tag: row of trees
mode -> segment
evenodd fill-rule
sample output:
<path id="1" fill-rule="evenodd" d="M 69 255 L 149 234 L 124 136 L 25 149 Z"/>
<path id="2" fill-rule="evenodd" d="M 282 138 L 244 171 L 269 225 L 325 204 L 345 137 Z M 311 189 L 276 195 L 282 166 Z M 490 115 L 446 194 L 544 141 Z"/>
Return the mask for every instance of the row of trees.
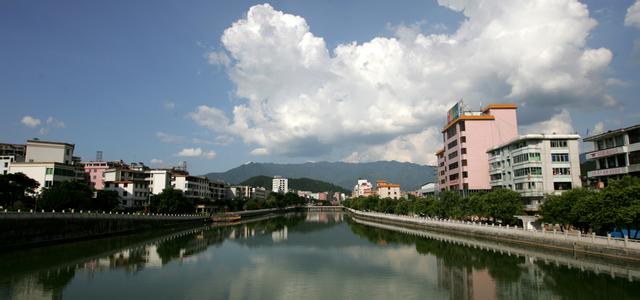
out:
<path id="1" fill-rule="evenodd" d="M 444 192 L 435 197 L 430 196 L 396 200 L 374 196 L 353 198 L 344 201 L 343 205 L 354 209 L 408 215 L 414 215 L 465 220 L 501 222 L 507 224 L 515 224 L 517 220 L 513 216 L 524 214 L 524 208 L 520 195 L 516 192 L 505 189 L 500 189 L 494 191 L 482 193 L 475 193 L 466 198 L 455 192 Z"/>
<path id="2" fill-rule="evenodd" d="M 242 198 L 228 199 L 214 202 L 214 205 L 219 209 L 223 211 L 229 211 L 250 210 L 270 208 L 282 208 L 295 205 L 302 205 L 305 203 L 305 199 L 294 193 L 288 193 L 284 194 L 276 193 L 270 193 L 266 199 L 252 199 Z"/>
<path id="3" fill-rule="evenodd" d="M 640 226 L 640 178 L 627 176 L 619 180 L 611 180 L 606 188 L 602 190 L 595 190 L 582 188 L 570 190 L 556 196 L 549 196 L 541 207 L 540 215 L 545 223 L 560 224 L 562 230 L 577 228 L 583 232 L 594 231 L 601 234 L 612 231 L 625 229 L 627 236 L 631 236 L 631 229 Z M 634 238 L 638 237 L 636 232 Z"/>

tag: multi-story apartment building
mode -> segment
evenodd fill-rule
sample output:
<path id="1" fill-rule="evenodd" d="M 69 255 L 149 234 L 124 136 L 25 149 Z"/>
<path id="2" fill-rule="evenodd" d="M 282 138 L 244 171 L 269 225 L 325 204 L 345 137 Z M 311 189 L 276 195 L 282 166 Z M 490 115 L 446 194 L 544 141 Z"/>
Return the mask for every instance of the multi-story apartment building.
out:
<path id="1" fill-rule="evenodd" d="M 209 182 L 208 178 L 200 176 L 194 176 L 186 174 L 175 174 L 172 176 L 172 180 L 171 184 L 174 189 L 178 189 L 182 191 L 185 196 L 194 200 L 204 200 L 209 201 L 211 197 L 209 186 Z"/>
<path id="2" fill-rule="evenodd" d="M 545 196 L 551 194 L 559 194 L 566 190 L 581 187 L 579 153 L 579 142 L 580 136 L 575 134 L 527 134 L 491 148 L 487 150 L 489 168 L 490 184 L 492 188 L 507 188 L 520 193 L 528 210 L 537 211 Z"/>
<path id="3" fill-rule="evenodd" d="M 377 195 L 381 198 L 386 198 L 399 199 L 401 196 L 400 185 L 398 184 L 387 183 L 385 180 L 377 180 L 376 183 L 376 195 Z"/>
<path id="4" fill-rule="evenodd" d="M 516 105 L 512 104 L 491 104 L 479 111 L 464 110 L 462 102 L 453 106 L 448 113 L 448 121 L 442 130 L 444 148 L 436 154 L 438 158 L 438 190 L 443 191 L 448 190 L 461 192 L 465 194 L 471 192 L 491 189 L 490 180 L 488 172 L 488 162 L 487 149 L 506 142 L 518 136 Z"/>
<path id="5" fill-rule="evenodd" d="M 178 173 L 176 171 L 169 169 L 155 169 L 151 170 L 145 170 L 146 178 L 147 183 L 148 181 L 150 191 L 152 195 L 156 195 L 162 193 L 166 189 L 172 187 L 171 182 L 172 184 L 172 177 L 174 173 Z"/>
<path id="6" fill-rule="evenodd" d="M 128 208 L 141 207 L 148 204 L 149 198 L 150 196 L 149 183 L 146 179 L 145 172 L 143 171 L 130 169 L 128 166 L 122 166 L 105 170 L 103 173 L 104 177 L 104 190 L 117 192 L 121 201 L 120 206 L 124 208 Z"/>
<path id="7" fill-rule="evenodd" d="M 209 189 L 211 197 L 211 199 L 215 201 L 224 200 L 227 196 L 227 186 L 224 181 L 214 180 L 209 180 Z"/>
<path id="8" fill-rule="evenodd" d="M 268 190 L 262 187 L 252 187 L 251 190 L 251 198 L 254 199 L 258 199 L 263 200 L 267 198 L 268 194 Z"/>
<path id="9" fill-rule="evenodd" d="M 79 165 L 73 165 L 77 159 L 73 155 L 74 145 L 66 143 L 36 140 L 28 140 L 24 156 L 26 161 L 22 162 L 14 161 L 8 165 L 7 173 L 22 173 L 39 182 L 39 186 L 36 192 L 40 192 L 44 188 L 51 187 L 57 182 L 72 180 L 84 180 L 83 171 Z M 20 147 L 14 147 L 18 153 Z"/>
<path id="10" fill-rule="evenodd" d="M 272 181 L 272 192 L 279 193 L 288 193 L 288 179 L 280 176 L 275 176 Z"/>
<path id="11" fill-rule="evenodd" d="M 12 144 L 0 143 L 0 156 L 14 156 L 13 161 L 18 162 L 24 162 L 26 151 L 26 145 L 24 144 Z"/>
<path id="12" fill-rule="evenodd" d="M 612 177 L 616 179 L 626 175 L 636 176 L 640 176 L 640 124 L 628 127 L 614 130 L 584 138 L 583 142 L 592 142 L 594 150 L 590 152 L 586 153 L 586 160 L 595 161 L 596 169 L 587 173 L 587 177 L 591 180 L 596 182 L 596 186 L 600 188 L 604 187 Z"/>
<path id="13" fill-rule="evenodd" d="M 374 192 L 372 184 L 367 180 L 365 179 L 358 179 L 357 183 L 354 187 L 352 193 L 352 197 L 367 197 L 373 195 Z"/>

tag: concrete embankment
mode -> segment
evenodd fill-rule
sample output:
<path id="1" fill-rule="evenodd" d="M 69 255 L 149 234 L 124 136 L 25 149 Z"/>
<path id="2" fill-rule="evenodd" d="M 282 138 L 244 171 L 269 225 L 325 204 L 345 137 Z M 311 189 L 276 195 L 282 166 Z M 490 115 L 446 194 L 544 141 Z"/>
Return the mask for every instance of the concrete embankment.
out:
<path id="1" fill-rule="evenodd" d="M 0 213 L 0 249 L 35 246 L 76 240 L 93 238 L 126 233 L 143 230 L 203 224 L 209 220 L 208 216 L 196 215 L 172 215 L 150 214 L 138 215 L 99 213 L 52 213 Z"/>
<path id="2" fill-rule="evenodd" d="M 552 231 L 538 231 L 524 230 L 518 227 L 495 226 L 484 224 L 452 220 L 444 220 L 370 212 L 359 211 L 347 208 L 352 217 L 359 219 L 411 228 L 435 231 L 458 235 L 463 235 L 528 245 L 534 247 L 539 247 L 587 255 L 635 261 L 640 261 L 640 242 L 632 240 L 598 236 L 594 235 L 574 234 Z"/>

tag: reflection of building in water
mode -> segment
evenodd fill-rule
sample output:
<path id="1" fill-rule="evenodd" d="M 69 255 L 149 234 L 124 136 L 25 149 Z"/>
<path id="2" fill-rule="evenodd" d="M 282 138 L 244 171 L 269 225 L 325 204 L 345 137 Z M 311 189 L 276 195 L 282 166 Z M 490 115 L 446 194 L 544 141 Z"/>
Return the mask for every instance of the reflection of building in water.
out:
<path id="1" fill-rule="evenodd" d="M 442 259 L 437 259 L 438 285 L 449 290 L 450 294 L 450 299 L 496 299 L 496 284 L 487 270 L 476 270 L 472 268 L 462 267 L 455 267 L 447 266 Z"/>
<path id="2" fill-rule="evenodd" d="M 311 213 L 307 213 L 305 218 L 306 222 L 326 223 L 333 222 L 342 222 L 343 220 L 343 215 L 342 213 L 330 212 L 313 212 Z"/>
<path id="3" fill-rule="evenodd" d="M 501 274 L 499 269 L 492 271 L 488 269 L 475 269 L 471 267 L 446 266 L 443 259 L 438 259 L 437 263 L 438 279 L 438 285 L 449 290 L 450 294 L 450 299 L 520 299 L 529 298 L 534 294 L 536 299 L 549 299 L 554 298 L 553 292 L 545 286 L 544 279 L 544 271 L 537 266 L 533 257 L 529 257 L 522 263 L 518 265 L 518 272 L 506 274 Z"/>
<path id="4" fill-rule="evenodd" d="M 280 230 L 272 232 L 272 238 L 273 242 L 279 242 L 286 241 L 288 237 L 288 230 L 287 226 L 284 226 L 284 228 Z"/>

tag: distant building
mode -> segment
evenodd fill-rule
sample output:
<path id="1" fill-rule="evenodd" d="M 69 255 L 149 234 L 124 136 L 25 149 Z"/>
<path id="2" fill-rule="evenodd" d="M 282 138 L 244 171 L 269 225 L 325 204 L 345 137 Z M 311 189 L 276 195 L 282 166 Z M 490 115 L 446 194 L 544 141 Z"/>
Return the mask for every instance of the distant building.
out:
<path id="1" fill-rule="evenodd" d="M 430 182 L 423 184 L 421 187 L 418 191 L 418 196 L 423 196 L 434 195 L 437 187 L 435 182 Z"/>
<path id="2" fill-rule="evenodd" d="M 352 197 L 367 197 L 373 195 L 373 187 L 371 183 L 368 180 L 364 179 L 358 179 L 357 183 L 354 187 L 352 193 Z"/>
<path id="3" fill-rule="evenodd" d="M 607 185 L 609 180 L 620 178 L 626 175 L 636 176 L 640 176 L 640 124 L 632 126 L 614 130 L 584 138 L 583 142 L 592 142 L 594 147 L 593 151 L 586 153 L 587 160 L 596 162 L 596 169 L 587 173 L 587 177 L 591 180 L 596 181 L 596 186 L 601 188 Z"/>
<path id="4" fill-rule="evenodd" d="M 152 195 L 157 195 L 161 193 L 166 189 L 171 187 L 172 177 L 174 173 L 172 169 L 154 169 L 145 171 L 145 179 L 148 183 L 149 188 Z"/>
<path id="5" fill-rule="evenodd" d="M 26 149 L 26 145 L 24 144 L 12 144 L 0 143 L 0 156 L 14 156 L 13 161 L 18 162 L 23 162 L 25 161 Z"/>
<path id="6" fill-rule="evenodd" d="M 104 161 L 90 161 L 86 162 L 81 162 L 80 165 L 82 165 L 84 170 L 85 176 L 92 187 L 97 190 L 104 190 L 104 172 L 105 170 L 119 166 L 123 166 L 125 164 L 121 161 L 106 162 Z"/>
<path id="7" fill-rule="evenodd" d="M 376 195 L 377 195 L 381 198 L 386 198 L 399 199 L 403 196 L 400 190 L 400 185 L 398 184 L 394 184 L 388 183 L 384 180 L 377 180 L 376 183 Z"/>
<path id="8" fill-rule="evenodd" d="M 438 187 L 440 191 L 458 191 L 464 194 L 491 189 L 490 180 L 488 172 L 488 162 L 487 149 L 504 143 L 518 136 L 516 105 L 512 104 L 491 104 L 479 111 L 470 111 L 464 108 L 464 103 L 458 102 L 448 112 L 448 119 L 442 131 L 444 148 L 436 153 L 438 160 Z"/>
<path id="9" fill-rule="evenodd" d="M 265 200 L 267 197 L 268 196 L 268 192 L 265 188 L 261 187 L 252 187 L 251 192 L 251 198 L 254 199 Z"/>
<path id="10" fill-rule="evenodd" d="M 488 157 L 490 182 L 492 188 L 505 188 L 513 190 L 521 194 L 526 208 L 531 211 L 537 211 L 545 195 L 560 194 L 564 191 L 582 186 L 580 178 L 579 145 L 580 136 L 575 134 L 527 134 L 500 145 L 488 149 L 489 159 Z"/>
<path id="11" fill-rule="evenodd" d="M 289 189 L 288 188 L 288 179 L 280 176 L 276 176 L 273 178 L 272 185 L 272 192 L 281 193 L 288 193 Z"/>
<path id="12" fill-rule="evenodd" d="M 148 204 L 148 201 L 150 196 L 149 183 L 146 179 L 146 175 L 144 171 L 131 169 L 127 166 L 120 166 L 108 169 L 103 172 L 104 176 L 104 190 L 117 192 L 120 200 L 120 207 L 125 208 L 132 208 L 141 207 Z"/>

